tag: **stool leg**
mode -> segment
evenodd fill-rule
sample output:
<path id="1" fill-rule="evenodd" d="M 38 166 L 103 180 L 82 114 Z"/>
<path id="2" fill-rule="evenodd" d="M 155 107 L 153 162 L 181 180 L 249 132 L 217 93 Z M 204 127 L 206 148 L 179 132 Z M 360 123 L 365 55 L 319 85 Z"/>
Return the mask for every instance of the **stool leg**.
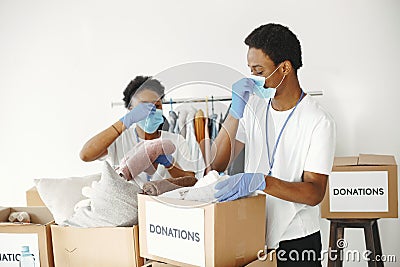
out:
<path id="1" fill-rule="evenodd" d="M 336 245 L 338 252 L 338 256 L 337 265 L 338 267 L 342 267 L 343 265 L 343 259 L 341 255 L 343 255 L 343 248 L 338 248 L 337 243 Z M 337 229 L 337 237 L 336 242 L 341 239 L 344 239 L 344 227 L 342 226 L 338 226 Z"/>
<path id="2" fill-rule="evenodd" d="M 330 221 L 330 233 L 329 242 L 329 246 L 328 250 L 335 250 L 337 249 L 336 244 L 336 239 L 337 227 L 338 223 L 334 221 Z M 328 258 L 328 267 L 336 267 L 336 262 L 338 261 L 332 261 L 331 256 L 330 258 L 331 253 L 329 251 Z"/>
<path id="3" fill-rule="evenodd" d="M 378 221 L 376 220 L 374 220 L 372 226 L 373 237 L 374 245 L 376 251 L 376 255 L 380 255 L 381 258 L 382 256 L 382 251 L 380 239 L 378 224 Z M 384 266 L 384 262 L 382 261 L 378 261 L 377 264 L 377 266 L 383 267 Z"/>
<path id="4" fill-rule="evenodd" d="M 372 252 L 371 253 L 369 256 L 370 261 L 368 263 L 368 267 L 374 267 L 379 266 L 375 263 L 377 263 L 375 260 L 376 256 L 376 252 L 374 242 L 373 229 L 372 224 L 373 226 L 373 221 L 370 222 L 364 225 L 364 233 L 365 235 L 366 249 Z"/>

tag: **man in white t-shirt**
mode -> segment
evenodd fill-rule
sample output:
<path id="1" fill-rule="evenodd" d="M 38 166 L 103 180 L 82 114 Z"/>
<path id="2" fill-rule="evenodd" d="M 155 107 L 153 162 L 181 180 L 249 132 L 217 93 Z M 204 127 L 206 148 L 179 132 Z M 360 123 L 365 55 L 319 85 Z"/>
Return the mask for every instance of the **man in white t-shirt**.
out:
<path id="1" fill-rule="evenodd" d="M 216 145 L 213 150 L 215 157 L 212 168 L 222 172 L 245 146 L 245 173 L 235 175 L 216 185 L 216 196 L 220 201 L 233 200 L 258 190 L 263 190 L 267 195 L 267 226 L 266 244 L 268 248 L 277 249 L 278 266 L 320 266 L 321 239 L 319 221 L 319 204 L 324 196 L 328 177 L 331 172 L 335 148 L 335 123 L 329 114 L 310 96 L 303 92 L 298 80 L 297 71 L 302 65 L 300 41 L 288 28 L 277 24 L 266 24 L 254 30 L 245 40 L 245 44 L 249 46 L 247 57 L 248 65 L 252 73 L 258 77 L 241 79 L 232 86 L 232 105 L 228 116 L 216 140 Z M 312 254 L 308 260 L 309 253 L 302 253 L 306 250 Z"/>
<path id="2" fill-rule="evenodd" d="M 148 76 L 138 76 L 128 84 L 124 92 L 124 98 L 125 106 L 128 110 L 127 114 L 119 120 L 87 141 L 80 152 L 81 159 L 85 161 L 92 161 L 98 159 L 108 159 L 113 166 L 117 166 L 125 155 L 138 143 L 144 140 L 150 140 L 158 138 L 165 140 L 171 140 L 176 148 L 175 152 L 170 155 L 160 155 L 155 161 L 156 170 L 154 174 L 150 175 L 143 172 L 133 179 L 141 186 L 148 181 L 158 180 L 172 177 L 195 176 L 201 179 L 205 168 L 203 158 L 193 158 L 194 153 L 190 153 L 188 142 L 179 134 L 171 133 L 162 130 L 162 125 L 164 121 L 162 114 L 162 100 L 164 96 L 164 86 L 157 80 Z"/>

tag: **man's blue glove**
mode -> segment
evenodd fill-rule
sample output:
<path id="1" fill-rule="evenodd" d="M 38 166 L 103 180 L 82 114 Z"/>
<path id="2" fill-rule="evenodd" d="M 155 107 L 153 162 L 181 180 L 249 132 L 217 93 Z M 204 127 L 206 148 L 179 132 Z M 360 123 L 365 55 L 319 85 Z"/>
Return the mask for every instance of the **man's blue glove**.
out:
<path id="1" fill-rule="evenodd" d="M 256 88 L 256 84 L 252 79 L 248 78 L 242 78 L 242 79 L 236 82 L 232 85 L 232 104 L 230 109 L 230 113 L 234 118 L 239 119 L 243 117 L 243 112 L 249 98 L 250 94 L 252 94 Z"/>
<path id="2" fill-rule="evenodd" d="M 218 190 L 214 195 L 218 200 L 219 202 L 224 201 L 229 201 L 237 199 L 242 197 L 247 196 L 257 190 L 264 190 L 266 186 L 266 182 L 265 179 L 264 174 L 260 173 L 239 173 L 228 178 L 220 182 L 215 185 L 215 189 Z"/>
<path id="3" fill-rule="evenodd" d="M 158 156 L 156 160 L 153 162 L 166 166 L 164 167 L 169 168 L 173 165 L 174 159 L 172 156 L 173 155 L 161 155 L 159 156 Z"/>
<path id="4" fill-rule="evenodd" d="M 143 120 L 156 111 L 156 106 L 152 103 L 140 103 L 131 110 L 124 116 L 120 119 L 120 120 L 124 125 L 127 130 L 131 125 L 135 123 Z"/>

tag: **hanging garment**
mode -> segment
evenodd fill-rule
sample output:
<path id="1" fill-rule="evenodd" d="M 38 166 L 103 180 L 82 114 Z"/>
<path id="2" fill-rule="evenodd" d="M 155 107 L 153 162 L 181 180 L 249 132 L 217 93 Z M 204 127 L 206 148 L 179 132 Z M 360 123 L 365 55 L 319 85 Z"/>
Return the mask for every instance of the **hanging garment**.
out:
<path id="1" fill-rule="evenodd" d="M 207 174 L 211 169 L 210 163 L 211 161 L 211 145 L 209 133 L 208 122 L 209 120 L 207 116 L 205 119 L 205 132 L 204 145 L 205 161 L 206 167 L 205 174 Z"/>
<path id="2" fill-rule="evenodd" d="M 186 118 L 186 140 L 189 145 L 190 157 L 196 167 L 196 177 L 198 178 L 203 177 L 205 168 L 205 164 L 203 155 L 201 151 L 199 143 L 197 141 L 194 125 L 196 110 L 192 106 L 188 111 Z"/>
<path id="3" fill-rule="evenodd" d="M 195 117 L 195 123 L 194 121 L 195 127 L 195 131 L 196 139 L 199 144 L 201 144 L 204 139 L 205 135 L 205 123 L 204 112 L 200 109 L 196 112 Z"/>
<path id="4" fill-rule="evenodd" d="M 169 132 L 174 133 L 178 116 L 175 112 L 176 111 L 170 110 L 169 113 Z"/>
<path id="5" fill-rule="evenodd" d="M 221 130 L 223 122 L 225 122 L 223 120 L 223 116 L 222 111 L 220 114 L 218 128 L 218 132 Z"/>
<path id="6" fill-rule="evenodd" d="M 181 134 L 185 139 L 186 137 L 186 124 L 187 114 L 189 113 L 189 109 L 192 109 L 190 106 L 188 110 L 188 108 L 184 106 L 180 106 L 186 108 L 179 109 L 178 117 L 177 121 L 177 125 L 179 128 L 178 132 L 177 133 Z M 192 120 L 194 118 L 194 114 L 193 116 Z"/>
<path id="7" fill-rule="evenodd" d="M 204 160 L 206 160 L 205 147 L 204 138 L 205 140 L 205 120 L 203 111 L 200 108 L 196 113 L 194 122 L 196 139 L 199 144 L 202 155 Z M 207 162 L 205 162 L 206 166 L 204 167 L 207 167 Z"/>
<path id="8" fill-rule="evenodd" d="M 212 113 L 210 119 L 210 129 L 211 127 L 210 134 L 211 143 L 213 143 L 215 139 L 218 134 L 218 115 L 214 113 Z"/>
<path id="9" fill-rule="evenodd" d="M 178 134 L 180 133 L 180 127 L 178 121 L 180 116 L 180 112 L 177 113 L 177 118 L 175 122 L 175 126 L 173 130 L 173 133 Z"/>

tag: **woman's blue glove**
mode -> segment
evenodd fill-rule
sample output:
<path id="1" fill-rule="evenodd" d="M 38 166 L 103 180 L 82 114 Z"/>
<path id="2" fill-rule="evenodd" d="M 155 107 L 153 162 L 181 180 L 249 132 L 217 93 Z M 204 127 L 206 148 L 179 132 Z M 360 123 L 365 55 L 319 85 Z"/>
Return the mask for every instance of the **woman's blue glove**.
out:
<path id="1" fill-rule="evenodd" d="M 239 119 L 243 117 L 243 112 L 249 98 L 250 94 L 252 94 L 256 88 L 256 84 L 252 79 L 248 78 L 242 78 L 242 79 L 236 82 L 232 85 L 232 104 L 230 109 L 230 113 L 234 118 Z"/>
<path id="2" fill-rule="evenodd" d="M 149 116 L 151 114 L 155 113 L 156 109 L 156 106 L 152 103 L 140 103 L 131 110 L 124 116 L 119 120 L 124 124 L 124 125 L 127 130 L 131 125 L 135 123 L 143 120 Z"/>
<path id="3" fill-rule="evenodd" d="M 173 155 L 162 155 L 158 156 L 156 160 L 154 162 L 162 165 L 166 167 L 166 168 L 170 168 L 172 165 L 174 160 L 172 156 Z"/>
<path id="4" fill-rule="evenodd" d="M 265 179 L 264 174 L 260 173 L 239 173 L 228 178 L 220 182 L 215 185 L 215 189 L 218 190 L 214 195 L 218 200 L 219 202 L 224 201 L 229 201 L 237 199 L 242 197 L 247 196 L 257 190 L 264 190 L 266 186 L 266 182 Z"/>

